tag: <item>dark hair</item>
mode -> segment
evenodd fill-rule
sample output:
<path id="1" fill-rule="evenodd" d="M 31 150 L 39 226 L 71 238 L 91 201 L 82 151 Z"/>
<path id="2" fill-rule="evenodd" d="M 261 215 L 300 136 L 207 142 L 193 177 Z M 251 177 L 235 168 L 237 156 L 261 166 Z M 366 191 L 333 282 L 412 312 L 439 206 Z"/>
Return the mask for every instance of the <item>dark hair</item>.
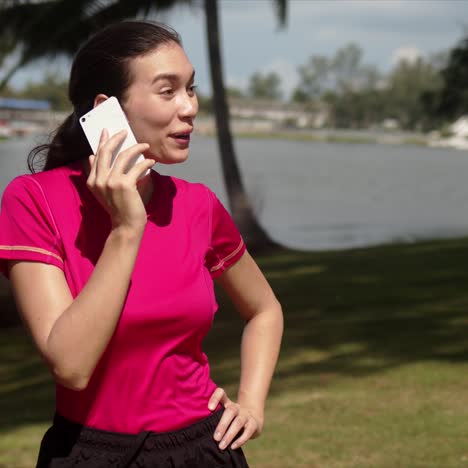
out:
<path id="1" fill-rule="evenodd" d="M 161 45 L 173 42 L 181 45 L 181 40 L 177 32 L 162 24 L 148 21 L 124 21 L 106 27 L 88 39 L 77 52 L 72 65 L 68 89 L 68 95 L 74 110 L 55 131 L 52 135 L 49 143 L 37 146 L 28 154 L 28 166 L 31 172 L 35 172 L 35 158 L 40 155 L 44 170 L 52 169 L 87 157 L 91 151 L 78 120 L 80 116 L 91 110 L 96 96 L 101 93 L 123 99 L 132 79 L 129 64 L 132 59 L 149 53 Z"/>

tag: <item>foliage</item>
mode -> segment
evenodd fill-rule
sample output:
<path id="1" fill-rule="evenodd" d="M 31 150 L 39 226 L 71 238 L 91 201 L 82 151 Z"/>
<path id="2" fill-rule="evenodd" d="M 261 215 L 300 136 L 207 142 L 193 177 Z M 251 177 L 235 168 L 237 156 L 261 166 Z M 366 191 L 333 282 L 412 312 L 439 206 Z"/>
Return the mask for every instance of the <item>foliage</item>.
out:
<path id="1" fill-rule="evenodd" d="M 250 76 L 248 93 L 251 97 L 255 98 L 275 100 L 280 100 L 282 96 L 281 87 L 281 77 L 275 72 L 271 72 L 262 74 L 261 72 L 257 72 Z"/>
<path id="2" fill-rule="evenodd" d="M 439 71 L 429 61 L 419 58 L 414 61 L 400 61 L 389 75 L 386 92 L 388 93 L 387 108 L 388 116 L 396 118 L 400 123 L 403 128 L 415 129 L 422 120 L 423 121 L 428 102 L 425 104 L 423 96 L 427 96 L 430 93 L 438 91 L 442 85 L 442 80 Z"/>
<path id="3" fill-rule="evenodd" d="M 332 92 L 340 94 L 365 88 L 371 88 L 375 87 L 379 79 L 379 74 L 375 67 L 361 63 L 363 53 L 361 48 L 356 43 L 350 43 L 345 46 L 337 50 L 334 56 L 330 58 L 322 55 L 317 55 L 311 56 L 305 64 L 298 67 L 299 80 L 299 84 L 294 95 L 303 96 L 311 100 L 321 97 L 328 92 Z"/>
<path id="4" fill-rule="evenodd" d="M 244 97 L 244 92 L 239 88 L 232 86 L 228 86 L 226 89 L 227 96 L 233 98 L 240 98 Z"/>
<path id="5" fill-rule="evenodd" d="M 293 94 L 293 101 L 305 103 L 320 103 L 328 109 L 328 126 L 343 128 L 366 128 L 377 125 L 389 118 L 396 119 L 402 129 L 411 129 L 432 127 L 436 119 L 432 95 L 438 92 L 442 85 L 440 70 L 444 61 L 441 54 L 427 59 L 419 58 L 414 61 L 399 61 L 385 77 L 374 66 L 362 63 L 362 50 L 355 44 L 351 43 L 337 51 L 332 57 L 316 55 L 310 57 L 306 63 L 298 68 L 299 84 Z"/>
<path id="6" fill-rule="evenodd" d="M 468 37 L 466 37 L 451 51 L 447 65 L 442 69 L 443 86 L 438 96 L 431 95 L 432 100 L 438 100 L 437 105 L 437 112 L 443 117 L 453 119 L 462 115 L 468 113 Z"/>

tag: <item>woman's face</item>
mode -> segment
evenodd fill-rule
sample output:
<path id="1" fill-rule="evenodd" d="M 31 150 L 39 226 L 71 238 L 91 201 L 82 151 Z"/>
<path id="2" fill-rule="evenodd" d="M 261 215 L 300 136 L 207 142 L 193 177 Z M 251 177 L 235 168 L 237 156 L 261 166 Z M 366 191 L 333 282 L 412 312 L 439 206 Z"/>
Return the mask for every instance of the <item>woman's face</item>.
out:
<path id="1" fill-rule="evenodd" d="M 146 55 L 134 59 L 130 62 L 131 84 L 127 91 L 123 106 L 131 127 L 138 142 L 147 143 L 151 146 L 144 156 L 150 157 L 161 163 L 170 164 L 182 162 L 188 158 L 190 135 L 193 129 L 193 123 L 198 110 L 198 101 L 195 93 L 194 78 L 194 70 L 183 49 L 177 43 L 169 43 L 161 46 Z"/>

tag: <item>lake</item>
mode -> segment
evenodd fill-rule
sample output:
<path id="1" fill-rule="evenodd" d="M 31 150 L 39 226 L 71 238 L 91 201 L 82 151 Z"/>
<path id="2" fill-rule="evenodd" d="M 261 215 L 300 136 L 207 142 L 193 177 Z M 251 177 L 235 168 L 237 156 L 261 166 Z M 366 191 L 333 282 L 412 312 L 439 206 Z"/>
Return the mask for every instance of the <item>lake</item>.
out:
<path id="1" fill-rule="evenodd" d="M 365 246 L 397 241 L 410 241 L 432 238 L 468 235 L 468 153 L 449 149 L 398 145 L 318 143 L 267 139 L 236 139 L 235 146 L 245 183 L 261 223 L 274 239 L 289 247 L 314 250 L 337 249 Z M 159 172 L 206 184 L 212 188 L 227 206 L 216 142 L 213 138 L 195 135 L 192 141 L 189 160 L 185 164 L 174 166 L 155 166 Z M 31 139 L 17 139 L 0 142 L 0 194 L 12 177 L 27 171 L 26 156 L 35 141 Z"/>

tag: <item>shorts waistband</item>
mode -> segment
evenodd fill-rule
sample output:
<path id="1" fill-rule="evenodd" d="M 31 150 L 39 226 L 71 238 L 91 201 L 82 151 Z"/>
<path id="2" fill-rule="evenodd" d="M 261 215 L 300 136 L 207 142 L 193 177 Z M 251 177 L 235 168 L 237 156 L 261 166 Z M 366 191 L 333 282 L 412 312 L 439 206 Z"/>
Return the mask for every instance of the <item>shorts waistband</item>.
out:
<path id="1" fill-rule="evenodd" d="M 178 448 L 207 437 L 213 437 L 214 431 L 224 411 L 223 407 L 221 409 L 204 419 L 188 426 L 177 430 L 166 432 L 161 432 L 145 431 L 139 434 L 129 434 L 102 430 L 93 428 L 77 423 L 71 421 L 56 413 L 53 422 L 53 428 L 60 431 L 61 437 L 66 438 L 71 438 L 82 447 L 89 447 L 91 448 L 100 447 L 106 450 L 121 453 L 129 449 L 134 445 L 136 440 L 143 434 L 145 435 L 142 449 L 147 450 L 152 450 Z"/>

